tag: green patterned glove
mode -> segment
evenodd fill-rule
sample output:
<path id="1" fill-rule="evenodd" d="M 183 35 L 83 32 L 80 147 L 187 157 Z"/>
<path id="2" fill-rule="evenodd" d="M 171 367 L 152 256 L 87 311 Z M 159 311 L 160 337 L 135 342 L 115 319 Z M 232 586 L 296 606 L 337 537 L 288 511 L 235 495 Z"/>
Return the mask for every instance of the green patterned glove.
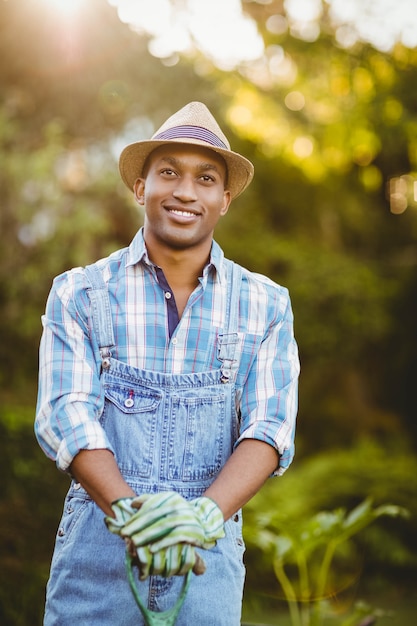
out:
<path id="1" fill-rule="evenodd" d="M 144 494 L 134 497 L 122 498 L 111 503 L 111 507 L 115 517 L 107 516 L 104 520 L 110 532 L 120 535 L 121 530 L 134 514 L 137 514 L 139 507 L 141 510 L 140 524 L 138 528 L 144 529 L 160 519 L 160 517 L 175 511 L 180 512 L 182 505 L 187 502 L 180 495 L 175 492 L 163 492 L 156 494 Z"/>
<path id="2" fill-rule="evenodd" d="M 132 500 L 132 507 L 140 507 L 137 513 L 132 516 L 124 525 L 120 532 L 121 536 L 130 538 L 137 549 L 147 545 L 153 554 L 176 544 L 185 543 L 206 549 L 212 548 L 216 543 L 217 539 L 224 537 L 224 518 L 219 508 L 214 501 L 205 497 L 201 497 L 189 502 L 175 492 L 164 492 L 160 494 L 140 496 Z"/>
<path id="3" fill-rule="evenodd" d="M 127 498 L 122 498 L 113 502 L 111 505 L 112 510 L 115 517 L 107 516 L 104 520 L 108 530 L 114 534 L 121 535 L 121 530 L 126 522 L 137 512 L 138 509 L 132 508 L 131 504 L 134 498 L 131 497 Z"/>
<path id="4" fill-rule="evenodd" d="M 206 568 L 203 560 L 195 551 L 195 547 L 187 544 L 174 545 L 152 554 L 147 546 L 136 548 L 131 539 L 125 538 L 126 543 L 135 563 L 138 567 L 141 581 L 152 575 L 160 575 L 166 577 L 177 575 L 185 575 L 191 568 L 196 575 L 204 574 Z M 115 517 L 106 516 L 105 522 L 109 531 L 122 537 L 122 530 L 124 526 L 138 510 L 138 505 L 142 507 L 143 513 L 147 515 L 146 523 L 151 523 L 152 517 L 147 513 L 150 507 L 149 503 L 144 506 L 147 501 L 151 500 L 152 508 L 156 505 L 161 508 L 169 502 L 171 507 L 174 501 L 178 505 L 184 501 L 176 493 L 174 498 L 166 493 L 155 496 L 145 494 L 136 498 L 123 498 L 113 502 L 111 507 Z M 131 504 L 135 500 L 135 509 Z"/>
<path id="5" fill-rule="evenodd" d="M 189 513 L 189 503 L 181 496 L 175 492 L 163 492 L 156 494 L 144 494 L 133 499 L 131 505 L 136 511 L 126 522 L 121 530 L 121 536 L 133 539 L 136 547 L 147 546 L 159 540 L 169 534 L 173 528 L 182 523 Z M 173 541 L 163 546 L 164 548 L 179 542 Z"/>
<path id="6" fill-rule="evenodd" d="M 204 530 L 205 536 L 204 544 L 200 546 L 205 549 L 209 549 L 216 545 L 217 540 L 223 538 L 225 535 L 223 514 L 218 506 L 212 499 L 203 496 L 190 501 L 197 519 Z"/>
<path id="7" fill-rule="evenodd" d="M 131 539 L 125 541 L 130 545 L 129 550 L 134 556 L 134 564 L 138 567 L 140 580 L 144 580 L 152 575 L 159 575 L 168 578 L 168 577 L 186 575 L 190 569 L 197 575 L 204 574 L 206 567 L 204 561 L 195 551 L 195 547 L 187 544 L 178 544 L 167 548 L 156 553 L 151 553 L 148 547 L 144 546 L 136 549 Z"/>

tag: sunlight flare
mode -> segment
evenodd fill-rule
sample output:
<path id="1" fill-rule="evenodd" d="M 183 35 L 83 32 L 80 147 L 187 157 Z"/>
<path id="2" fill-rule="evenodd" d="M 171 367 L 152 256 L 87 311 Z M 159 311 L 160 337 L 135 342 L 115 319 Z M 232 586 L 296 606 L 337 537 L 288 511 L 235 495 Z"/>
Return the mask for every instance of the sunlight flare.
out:
<path id="1" fill-rule="evenodd" d="M 43 4 L 51 11 L 55 11 L 61 15 L 69 17 L 77 13 L 82 6 L 85 2 L 85 0 L 42 0 Z"/>

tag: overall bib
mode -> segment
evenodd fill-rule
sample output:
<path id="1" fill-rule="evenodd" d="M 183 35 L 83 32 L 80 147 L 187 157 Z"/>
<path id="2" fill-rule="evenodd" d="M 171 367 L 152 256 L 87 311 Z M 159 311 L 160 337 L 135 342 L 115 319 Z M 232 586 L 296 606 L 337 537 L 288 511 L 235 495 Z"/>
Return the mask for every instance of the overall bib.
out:
<path id="1" fill-rule="evenodd" d="M 231 454 L 238 435 L 239 422 L 235 404 L 235 381 L 240 359 L 241 342 L 238 332 L 238 318 L 241 268 L 230 261 L 226 261 L 228 273 L 228 295 L 226 299 L 226 327 L 218 333 L 218 358 L 221 368 L 197 373 L 172 374 L 135 368 L 112 357 L 114 338 L 108 293 L 97 265 L 86 267 L 86 274 L 92 287 L 89 291 L 92 315 L 92 325 L 100 347 L 101 360 L 101 380 L 105 396 L 105 404 L 100 420 L 113 448 L 119 468 L 126 482 L 139 494 L 173 490 L 190 499 L 200 496 L 213 481 Z M 143 621 L 128 584 L 124 563 L 125 545 L 121 538 L 110 533 L 105 526 L 103 513 L 79 484 L 73 482 L 66 497 L 63 515 L 58 531 L 47 590 L 45 626 L 140 626 Z M 225 523 L 226 537 L 218 542 L 215 548 L 200 552 L 208 567 L 203 575 L 192 577 L 190 587 L 177 621 L 177 626 L 239 626 L 245 571 L 243 560 L 242 520 L 239 512 Z M 183 577 L 164 578 L 153 576 L 143 582 L 138 582 L 139 593 L 151 610 L 167 610 L 175 604 L 183 583 Z"/>

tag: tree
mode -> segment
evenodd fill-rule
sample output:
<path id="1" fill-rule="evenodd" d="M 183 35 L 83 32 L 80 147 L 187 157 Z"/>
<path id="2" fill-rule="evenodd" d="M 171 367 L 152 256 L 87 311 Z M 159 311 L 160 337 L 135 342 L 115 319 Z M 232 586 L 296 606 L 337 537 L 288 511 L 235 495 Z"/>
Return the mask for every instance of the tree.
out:
<path id="1" fill-rule="evenodd" d="M 141 219 L 135 210 L 117 172 L 116 152 L 120 141 L 130 142 L 152 131 L 152 121 L 159 122 L 173 106 L 182 106 L 182 95 L 175 86 L 183 84 L 197 95 L 202 92 L 201 81 L 186 64 L 170 69 L 149 54 L 146 39 L 139 37 L 119 21 L 115 10 L 101 0 L 90 0 L 78 21 L 62 23 L 40 3 L 32 0 L 18 0 L 0 4 L 0 51 L 3 61 L 0 71 L 2 103 L 0 107 L 0 182 L 2 190 L 0 270 L 0 302 L 3 306 L 0 381 L 14 393 L 17 388 L 35 386 L 38 343 L 41 329 L 39 320 L 53 277 L 70 267 L 90 262 L 129 242 Z"/>

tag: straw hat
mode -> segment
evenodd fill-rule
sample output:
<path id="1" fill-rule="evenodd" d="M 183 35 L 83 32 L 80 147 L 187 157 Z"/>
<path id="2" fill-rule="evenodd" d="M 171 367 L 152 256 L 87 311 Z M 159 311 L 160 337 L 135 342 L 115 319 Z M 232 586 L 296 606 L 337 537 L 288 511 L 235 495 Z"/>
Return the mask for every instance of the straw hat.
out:
<path id="1" fill-rule="evenodd" d="M 254 169 L 252 163 L 247 159 L 239 154 L 232 151 L 229 143 L 213 116 L 205 105 L 199 102 L 191 102 L 170 117 L 156 132 L 150 140 L 139 141 L 125 147 L 120 156 L 119 167 L 122 179 L 131 190 L 137 178 L 141 176 L 145 162 L 150 153 L 158 147 L 173 142 L 177 144 L 193 144 L 209 148 L 223 157 L 227 167 L 227 187 L 233 198 L 240 194 L 250 183 L 253 177 Z"/>

